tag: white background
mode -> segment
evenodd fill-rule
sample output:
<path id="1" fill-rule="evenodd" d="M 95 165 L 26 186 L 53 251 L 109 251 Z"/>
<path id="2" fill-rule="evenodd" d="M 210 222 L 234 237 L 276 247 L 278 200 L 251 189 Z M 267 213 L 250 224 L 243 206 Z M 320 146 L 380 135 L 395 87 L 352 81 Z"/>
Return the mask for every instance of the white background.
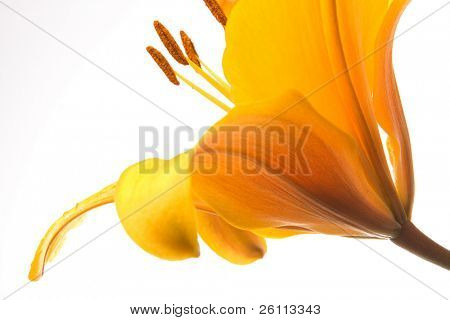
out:
<path id="1" fill-rule="evenodd" d="M 132 243 L 119 225 L 103 235 L 48 272 L 40 282 L 30 284 L 0 303 L 0 319 L 21 319 L 27 317 L 54 319 L 102 316 L 108 319 L 136 318 L 129 314 L 129 306 L 170 304 L 187 305 L 241 305 L 257 309 L 259 304 L 321 304 L 322 314 L 316 319 L 377 319 L 382 318 L 449 319 L 450 273 L 406 252 L 387 241 L 364 241 L 364 245 L 356 240 L 321 236 L 307 236 L 269 242 L 269 251 L 264 259 L 250 266 L 234 266 L 218 257 L 202 244 L 202 254 L 199 259 L 180 262 L 166 262 L 148 255 Z M 48 226 L 75 203 L 117 179 L 122 170 L 138 160 L 138 126 L 177 127 L 178 122 L 4 6 L 2 0 L 0 6 L 0 291 L 2 299 L 27 282 L 27 271 L 36 247 Z M 216 122 L 223 114 L 188 88 L 171 86 L 150 60 L 144 48 L 151 43 L 160 47 L 151 22 L 157 17 L 175 32 L 183 27 L 192 37 L 202 58 L 219 71 L 223 42 L 223 31 L 200 0 L 33 0 L 4 0 L 7 4 L 104 69 L 195 129 Z M 399 38 L 395 44 L 395 68 L 413 144 L 417 189 L 413 220 L 427 235 L 449 248 L 450 119 L 450 5 Z M 92 212 L 81 227 L 73 231 L 57 259 L 63 259 L 118 221 L 114 207 L 107 206 Z M 399 34 L 442 5 L 445 1 L 415 0 L 406 10 L 399 27 Z M 257 318 L 256 313 L 239 318 Z"/>

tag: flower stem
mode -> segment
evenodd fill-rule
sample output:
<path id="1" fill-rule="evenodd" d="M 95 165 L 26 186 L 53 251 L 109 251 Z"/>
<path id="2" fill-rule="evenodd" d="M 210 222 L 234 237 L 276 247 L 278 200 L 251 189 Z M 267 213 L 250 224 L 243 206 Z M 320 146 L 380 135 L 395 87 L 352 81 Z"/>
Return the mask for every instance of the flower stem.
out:
<path id="1" fill-rule="evenodd" d="M 395 244 L 412 253 L 424 259 L 442 267 L 450 271 L 450 251 L 436 243 L 424 234 L 418 229 L 415 226 L 411 221 L 406 221 L 403 225 L 400 233 L 397 238 L 391 240 L 395 243 Z"/>

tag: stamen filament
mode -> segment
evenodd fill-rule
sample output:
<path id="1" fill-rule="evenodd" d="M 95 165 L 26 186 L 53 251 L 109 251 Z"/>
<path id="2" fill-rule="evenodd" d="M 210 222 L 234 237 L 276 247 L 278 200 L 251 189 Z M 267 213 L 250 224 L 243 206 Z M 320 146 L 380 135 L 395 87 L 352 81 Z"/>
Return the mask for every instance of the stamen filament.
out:
<path id="1" fill-rule="evenodd" d="M 200 68 L 194 62 L 189 59 L 188 58 L 188 62 L 191 67 L 200 75 L 210 84 L 226 97 L 228 99 L 232 102 L 230 88 L 224 86 L 217 81 L 211 76 Z"/>
<path id="2" fill-rule="evenodd" d="M 199 93 L 210 101 L 215 104 L 222 109 L 227 112 L 228 112 L 232 109 L 230 107 L 221 101 L 204 90 L 196 85 L 192 82 L 179 73 L 175 71 L 177 76 L 179 78 L 193 89 Z"/>
<path id="3" fill-rule="evenodd" d="M 201 64 L 212 77 L 223 86 L 229 90 L 230 92 L 231 90 L 231 88 L 227 81 L 213 71 L 204 61 L 199 58 L 199 60 Z"/>
<path id="4" fill-rule="evenodd" d="M 148 52 L 164 73 L 169 80 L 175 85 L 179 85 L 181 83 L 177 80 L 179 78 L 188 85 L 210 101 L 225 111 L 227 112 L 232 109 L 227 105 L 215 97 L 199 87 L 179 73 L 172 68 L 166 59 L 158 50 L 150 46 L 146 48 Z M 194 68 L 201 69 L 191 61 L 187 60 Z"/>
<path id="5" fill-rule="evenodd" d="M 188 62 L 194 70 L 218 90 L 231 101 L 231 88 L 228 83 L 219 76 L 201 60 L 196 50 L 193 42 L 190 38 L 184 31 L 180 31 L 180 34 L 185 51 L 188 58 Z M 205 73 L 202 69 L 202 65 L 204 67 L 209 74 Z"/>

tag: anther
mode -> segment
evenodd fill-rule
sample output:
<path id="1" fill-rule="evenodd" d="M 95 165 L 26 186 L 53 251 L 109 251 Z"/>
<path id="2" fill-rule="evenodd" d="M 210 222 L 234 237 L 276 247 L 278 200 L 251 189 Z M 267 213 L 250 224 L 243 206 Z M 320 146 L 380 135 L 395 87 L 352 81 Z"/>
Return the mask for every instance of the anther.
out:
<path id="1" fill-rule="evenodd" d="M 146 48 L 146 49 L 153 59 L 161 69 L 169 80 L 171 82 L 176 85 L 179 85 L 180 83 L 177 78 L 176 74 L 174 70 L 170 65 L 166 58 L 156 49 L 150 46 Z"/>
<path id="2" fill-rule="evenodd" d="M 188 35 L 183 31 L 180 31 L 180 35 L 182 40 L 183 46 L 187 55 L 189 59 L 193 62 L 199 67 L 201 68 L 201 65 L 198 54 L 192 41 Z"/>
<path id="3" fill-rule="evenodd" d="M 204 0 L 204 1 L 206 5 L 209 9 L 218 22 L 220 23 L 225 27 L 227 23 L 227 18 L 225 14 L 219 5 L 215 0 Z"/>
<path id="4" fill-rule="evenodd" d="M 166 27 L 158 21 L 154 21 L 154 27 L 159 37 L 164 45 L 168 51 L 177 62 L 183 65 L 188 65 L 188 62 L 185 57 L 181 49 L 176 42 L 174 38 L 170 33 Z"/>

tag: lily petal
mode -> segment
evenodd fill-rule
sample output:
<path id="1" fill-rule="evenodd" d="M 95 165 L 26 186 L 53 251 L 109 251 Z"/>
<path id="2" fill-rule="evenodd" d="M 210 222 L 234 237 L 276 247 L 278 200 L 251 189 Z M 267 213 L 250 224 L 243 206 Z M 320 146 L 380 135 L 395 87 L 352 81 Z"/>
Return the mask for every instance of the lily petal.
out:
<path id="1" fill-rule="evenodd" d="M 236 107 L 205 136 L 194 157 L 195 168 L 208 168 L 214 164 L 216 171 L 212 175 L 197 169 L 192 178 L 194 192 L 228 222 L 238 228 L 252 230 L 290 226 L 302 228 L 317 232 L 331 234 L 382 237 L 392 237 L 399 229 L 399 225 L 395 220 L 382 198 L 382 192 L 372 184 L 373 173 L 360 149 L 351 138 L 328 122 L 311 107 L 305 98 L 294 92 L 290 92 L 278 98 L 261 103 Z M 275 115 L 280 115 L 272 124 L 281 128 L 281 132 L 288 132 L 288 126 L 293 125 L 299 127 L 309 125 L 312 129 L 306 144 L 303 150 L 288 150 L 285 145 L 272 145 L 270 150 L 263 150 L 256 140 L 246 137 L 245 144 L 256 148 L 244 148 L 242 137 L 236 136 L 230 139 L 220 133 L 223 128 L 234 126 L 244 128 L 261 126 Z M 272 169 L 284 164 L 276 162 L 284 156 L 299 159 L 303 152 L 310 166 L 310 174 L 286 170 L 280 175 L 271 174 Z M 251 161 L 258 170 L 258 174 L 249 176 L 245 171 L 239 169 L 245 161 Z M 296 109 L 280 114 L 281 109 L 290 104 L 296 104 Z"/>
<path id="2" fill-rule="evenodd" d="M 53 259 L 58 253 L 64 241 L 67 234 L 74 228 L 80 224 L 84 217 L 84 214 L 93 209 L 106 204 L 112 203 L 114 200 L 115 189 L 116 185 L 112 184 L 84 200 L 78 203 L 75 207 L 64 213 L 64 215 L 54 222 L 50 227 L 41 241 L 36 251 L 35 256 L 32 262 L 28 276 L 30 281 L 36 281 L 40 279 L 44 272 L 45 265 Z"/>
<path id="3" fill-rule="evenodd" d="M 190 153 L 184 153 L 170 160 L 149 159 L 130 167 L 123 173 L 118 182 L 115 200 L 117 211 L 123 226 L 133 241 L 146 251 L 158 257 L 169 260 L 179 260 L 199 256 L 199 247 L 197 239 L 197 232 L 196 213 L 191 193 L 189 177 L 191 173 L 190 169 Z"/>
<path id="4" fill-rule="evenodd" d="M 394 178 L 396 187 L 406 215 L 410 218 L 411 211 L 414 194 L 414 187 L 411 150 L 408 133 L 392 65 L 392 57 L 393 39 L 396 27 L 401 15 L 408 4 L 410 0 L 370 0 L 366 1 L 350 0 L 337 0 L 336 5 L 341 42 L 347 63 L 350 67 L 349 73 L 359 101 L 365 113 L 366 121 L 371 128 L 373 137 L 377 143 L 380 138 L 375 134 L 376 124 L 380 125 L 388 135 L 387 143 L 390 153 L 390 160 L 394 168 Z"/>
<path id="5" fill-rule="evenodd" d="M 221 257 L 235 264 L 243 265 L 251 263 L 263 257 L 266 251 L 266 242 L 263 238 L 248 231 L 238 229 L 232 226 L 218 216 L 202 210 L 198 210 L 198 219 L 199 233 L 201 237 L 209 247 Z"/>
<path id="6" fill-rule="evenodd" d="M 328 52 L 322 25 L 320 1 L 264 0 L 240 0 L 235 6 L 226 26 L 226 48 L 223 59 L 224 73 L 231 85 L 233 98 L 237 105 L 261 101 L 283 94 L 286 90 L 295 89 L 307 95 L 311 94 L 308 98 L 319 113 L 341 129 L 349 133 L 353 132 L 352 120 L 348 116 L 348 106 L 340 100 L 339 87 L 335 83 L 329 81 L 336 76 Z"/>
<path id="7" fill-rule="evenodd" d="M 393 38 L 395 33 L 396 27 L 402 13 L 408 4 L 410 0 L 395 0 L 391 6 L 385 17 L 376 42 L 377 53 L 375 57 L 374 104 L 377 119 L 381 127 L 385 130 L 388 135 L 388 146 L 392 155 L 390 159 L 394 169 L 394 173 L 395 183 L 407 215 L 410 220 L 414 195 L 414 182 L 413 165 L 409 135 L 408 130 L 394 73 L 392 61 Z"/>

